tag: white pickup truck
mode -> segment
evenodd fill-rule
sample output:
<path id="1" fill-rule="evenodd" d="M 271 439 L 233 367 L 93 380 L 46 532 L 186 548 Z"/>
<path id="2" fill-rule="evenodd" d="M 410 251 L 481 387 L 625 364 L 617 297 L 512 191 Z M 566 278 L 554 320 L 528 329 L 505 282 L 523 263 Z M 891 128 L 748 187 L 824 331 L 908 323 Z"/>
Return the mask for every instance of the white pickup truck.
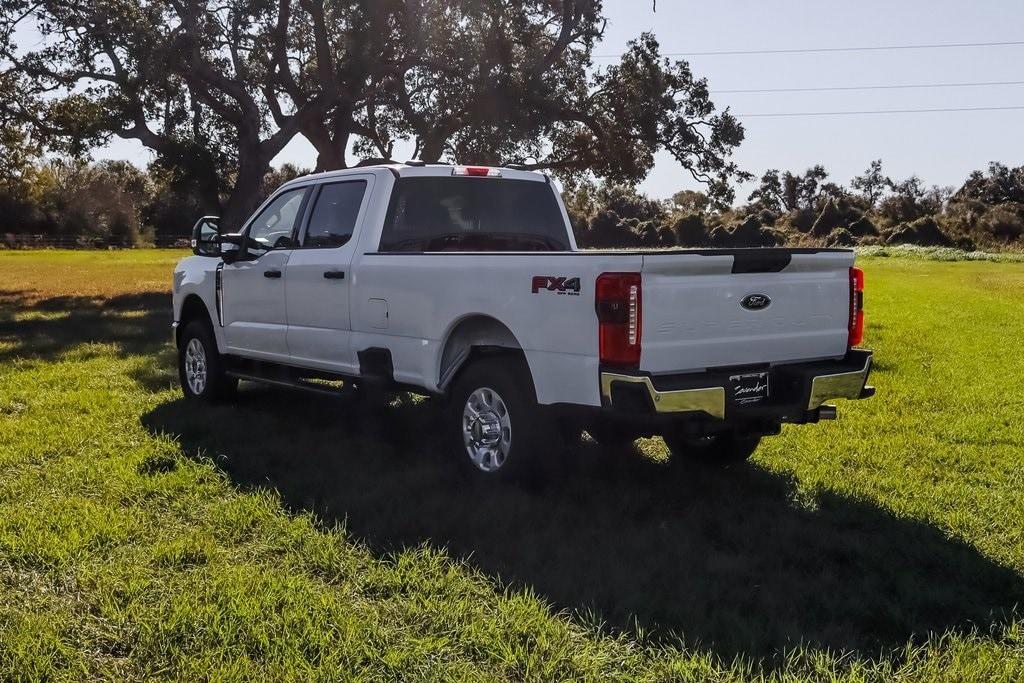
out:
<path id="1" fill-rule="evenodd" d="M 587 431 L 600 442 L 625 442 L 644 435 L 662 435 L 674 460 L 687 457 L 722 463 L 750 457 L 763 435 L 777 434 L 782 423 L 811 423 L 837 415 L 829 400 L 867 398 L 871 351 L 858 349 L 863 333 L 863 277 L 849 249 L 732 249 L 657 251 L 579 251 L 558 191 L 545 174 L 501 168 L 430 165 L 413 162 L 308 175 L 287 183 L 266 200 L 238 232 L 220 233 L 215 218 L 200 219 L 193 231 L 194 253 L 176 265 L 173 284 L 174 330 L 182 389 L 189 399 L 216 400 L 232 396 L 240 379 L 335 392 L 343 385 L 395 387 L 446 399 L 446 431 L 469 470 L 490 478 L 518 477 L 553 457 L 550 445 L 568 427 Z"/>

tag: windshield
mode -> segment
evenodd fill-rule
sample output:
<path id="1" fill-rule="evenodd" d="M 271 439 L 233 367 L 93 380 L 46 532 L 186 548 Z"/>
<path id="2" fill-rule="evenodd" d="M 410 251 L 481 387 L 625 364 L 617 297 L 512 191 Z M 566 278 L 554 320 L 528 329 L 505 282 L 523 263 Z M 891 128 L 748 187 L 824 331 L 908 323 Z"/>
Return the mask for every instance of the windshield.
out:
<path id="1" fill-rule="evenodd" d="M 380 245 L 380 251 L 564 251 L 569 249 L 566 226 L 552 189 L 548 183 L 525 180 L 441 177 L 413 177 L 399 179 L 394 190 Z"/>

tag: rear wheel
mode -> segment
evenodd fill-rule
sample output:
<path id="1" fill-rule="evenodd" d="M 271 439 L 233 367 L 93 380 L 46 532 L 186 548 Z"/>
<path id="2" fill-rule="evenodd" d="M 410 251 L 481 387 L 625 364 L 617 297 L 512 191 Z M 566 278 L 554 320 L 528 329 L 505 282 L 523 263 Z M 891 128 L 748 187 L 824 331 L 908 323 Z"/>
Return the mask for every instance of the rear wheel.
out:
<path id="1" fill-rule="evenodd" d="M 670 453 L 670 463 L 677 464 L 687 461 L 697 461 L 705 464 L 722 465 L 744 461 L 751 457 L 760 443 L 761 435 L 742 435 L 732 431 L 727 431 L 699 437 L 677 434 L 668 434 L 663 437 Z"/>
<path id="2" fill-rule="evenodd" d="M 202 322 L 194 320 L 185 325 L 179 341 L 179 377 L 184 395 L 188 399 L 212 402 L 232 397 L 237 389 L 238 379 L 226 375 L 222 356 L 219 353 L 209 327 Z"/>
<path id="3" fill-rule="evenodd" d="M 604 449 L 614 451 L 621 451 L 631 447 L 638 437 L 634 431 L 618 425 L 601 423 L 586 426 L 586 431 L 592 439 Z"/>
<path id="4" fill-rule="evenodd" d="M 538 406 L 525 362 L 512 360 L 507 357 L 490 358 L 474 362 L 461 373 L 451 392 L 447 420 L 454 445 L 464 470 L 481 479 L 492 480 L 506 480 L 530 478 L 540 473 L 547 454 L 553 450 L 550 440 L 557 440 L 558 434 Z"/>

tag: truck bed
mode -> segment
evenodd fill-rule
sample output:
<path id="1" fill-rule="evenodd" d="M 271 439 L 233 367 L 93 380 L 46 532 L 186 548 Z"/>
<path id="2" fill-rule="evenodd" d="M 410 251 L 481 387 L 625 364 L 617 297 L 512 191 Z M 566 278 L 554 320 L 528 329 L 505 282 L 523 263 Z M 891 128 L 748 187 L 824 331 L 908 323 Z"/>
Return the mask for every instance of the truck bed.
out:
<path id="1" fill-rule="evenodd" d="M 371 299 L 389 298 L 389 333 L 408 339 L 408 347 L 392 339 L 392 353 L 412 357 L 419 345 L 412 330 L 430 329 L 427 345 L 443 341 L 452 321 L 475 311 L 492 315 L 513 331 L 531 364 L 541 403 L 563 400 L 588 404 L 599 403 L 596 380 L 598 367 L 594 282 L 601 272 L 641 272 L 643 296 L 641 371 L 652 375 L 671 374 L 714 368 L 799 362 L 843 357 L 847 349 L 849 305 L 849 269 L 855 259 L 852 251 L 840 249 L 680 249 L 668 251 L 636 250 L 591 250 L 572 252 L 365 252 L 361 264 L 359 308 Z M 530 291 L 533 277 L 579 278 L 580 291 Z M 740 303 L 749 294 L 766 294 L 772 302 L 763 310 L 745 310 Z M 355 330 L 357 345 L 363 332 L 372 334 L 378 330 Z M 427 367 L 416 371 L 428 376 Z"/>

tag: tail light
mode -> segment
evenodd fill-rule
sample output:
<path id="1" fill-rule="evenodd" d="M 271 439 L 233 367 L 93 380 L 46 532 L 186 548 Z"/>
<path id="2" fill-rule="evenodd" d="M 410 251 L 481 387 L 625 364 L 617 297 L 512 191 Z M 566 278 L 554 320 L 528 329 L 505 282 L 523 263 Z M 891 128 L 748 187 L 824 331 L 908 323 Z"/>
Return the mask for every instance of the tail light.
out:
<path id="1" fill-rule="evenodd" d="M 864 274 L 861 269 L 854 267 L 849 270 L 850 286 L 850 306 L 849 329 L 849 339 L 848 344 L 851 348 L 862 343 L 864 335 Z"/>
<path id="2" fill-rule="evenodd" d="M 604 273 L 597 278 L 595 291 L 596 309 L 599 325 L 599 355 L 601 364 L 635 368 L 639 367 L 641 348 L 642 298 L 641 277 L 640 273 Z"/>
<path id="3" fill-rule="evenodd" d="M 452 176 L 489 177 L 501 177 L 501 172 L 498 168 L 469 166 L 457 166 L 452 169 Z"/>

